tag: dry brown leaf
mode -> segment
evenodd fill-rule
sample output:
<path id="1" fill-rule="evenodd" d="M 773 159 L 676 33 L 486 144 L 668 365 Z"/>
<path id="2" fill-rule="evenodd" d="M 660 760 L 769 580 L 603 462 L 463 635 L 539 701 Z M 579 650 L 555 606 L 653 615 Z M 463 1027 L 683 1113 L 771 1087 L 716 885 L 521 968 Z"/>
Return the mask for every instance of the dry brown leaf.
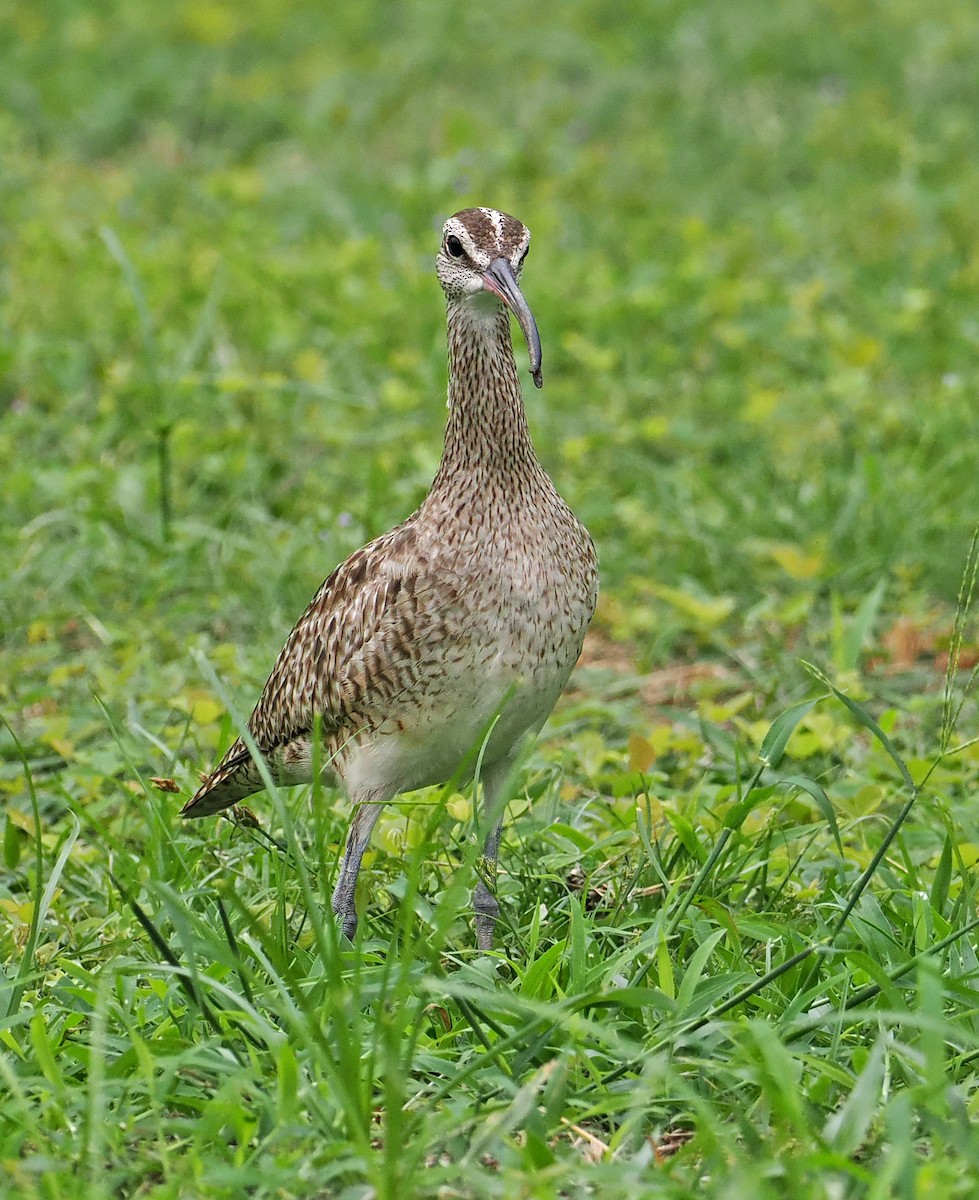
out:
<path id="1" fill-rule="evenodd" d="M 900 616 L 881 637 L 882 646 L 889 652 L 892 667 L 899 670 L 913 666 L 921 655 L 929 649 L 934 647 L 934 636 L 926 637 L 921 627 L 910 617 Z"/>
<path id="2" fill-rule="evenodd" d="M 679 704 L 689 698 L 698 684 L 710 683 L 736 685 L 736 676 L 720 662 L 695 662 L 674 665 L 652 672 L 643 678 L 640 691 L 643 699 L 650 705 Z"/>
<path id="3" fill-rule="evenodd" d="M 687 700 L 697 688 L 709 685 L 712 695 L 738 686 L 738 677 L 728 666 L 716 661 L 684 662 L 671 665 L 646 674 L 639 671 L 635 650 L 627 643 L 615 642 L 599 630 L 590 630 L 586 636 L 579 664 L 584 667 L 611 670 L 618 674 L 635 677 L 637 689 L 643 700 L 650 705 L 679 704 Z"/>
<path id="4" fill-rule="evenodd" d="M 581 1148 L 586 1161 L 593 1163 L 598 1163 L 610 1153 L 610 1148 L 606 1143 L 586 1129 L 562 1117 L 560 1122 L 576 1135 L 576 1139 L 572 1144 L 577 1148 Z"/>
<path id="5" fill-rule="evenodd" d="M 693 1131 L 679 1128 L 667 1129 L 659 1139 L 650 1137 L 648 1141 L 653 1150 L 656 1163 L 662 1164 L 677 1153 L 693 1139 Z"/>
<path id="6" fill-rule="evenodd" d="M 150 777 L 150 783 L 159 791 L 166 793 L 180 793 L 180 786 L 172 778 L 162 777 Z"/>

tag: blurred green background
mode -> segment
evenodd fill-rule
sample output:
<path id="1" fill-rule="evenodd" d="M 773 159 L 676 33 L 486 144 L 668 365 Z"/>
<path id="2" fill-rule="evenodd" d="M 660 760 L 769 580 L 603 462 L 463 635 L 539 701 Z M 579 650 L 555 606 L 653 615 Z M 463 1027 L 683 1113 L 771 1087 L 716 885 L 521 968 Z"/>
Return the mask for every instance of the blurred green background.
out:
<path id="1" fill-rule="evenodd" d="M 546 390 L 528 398 L 540 454 L 600 543 L 610 632 L 635 638 L 648 665 L 723 627 L 735 639 L 751 619 L 803 617 L 831 590 L 851 602 L 884 578 L 893 607 L 953 600 L 979 493 L 974 464 L 979 208 L 979 10 L 961 3 L 809 3 L 376 5 L 3 2 L 0 68 L 4 576 L 0 617 L 15 646 L 36 616 L 93 613 L 111 633 L 172 614 L 152 636 L 164 640 L 233 627 L 237 643 L 292 620 L 317 577 L 358 543 L 406 514 L 424 493 L 438 460 L 443 414 L 443 311 L 431 263 L 443 217 L 472 202 L 513 210 L 536 235 L 525 286 L 544 335 Z M 168 429 L 173 539 L 160 543 L 159 429 Z M 106 239 L 116 238 L 146 297 L 143 317 Z"/>
<path id="2" fill-rule="evenodd" d="M 740 0 L 304 4 L 267 0 L 0 0 L 0 620 L 1 970 L 0 1165 L 31 1200 L 87 1195 L 428 1197 L 480 1145 L 479 1196 L 590 1195 L 664 1195 L 818 1199 L 830 1161 L 839 1196 L 974 1195 L 975 955 L 969 942 L 979 841 L 973 701 L 956 732 L 940 699 L 957 591 L 979 507 L 976 461 L 979 328 L 979 5 L 958 0 Z M 525 391 L 538 454 L 599 544 L 603 591 L 585 666 L 532 759 L 501 858 L 510 963 L 473 963 L 466 913 L 446 890 L 468 851 L 467 802 L 453 796 L 430 839 L 431 797 L 391 806 L 378 830 L 362 948 L 321 959 L 309 931 L 321 918 L 288 864 L 248 831 L 179 824 L 178 797 L 153 791 L 146 778 L 172 775 L 186 792 L 234 733 L 220 685 L 246 713 L 287 630 L 333 565 L 413 510 L 436 472 L 445 416 L 444 310 L 433 261 L 445 216 L 473 203 L 511 210 L 535 235 L 523 283 L 543 336 L 545 389 Z M 217 1011 L 256 1011 L 247 1048 L 231 1018 L 208 1026 L 108 872 L 110 865 L 200 976 Z M 325 894 L 347 814 L 293 793 L 299 841 Z M 819 662 L 881 722 L 838 701 L 806 713 L 785 706 L 818 690 L 799 659 Z M 742 790 L 773 720 L 788 737 L 786 779 L 770 769 L 746 801 Z M 931 784 L 882 863 L 911 774 Z M 674 1172 L 656 1157 L 674 1123 L 695 1141 Z M 215 918 L 215 893 L 228 888 L 234 920 L 247 956 Z M 579 1120 L 613 1147 L 594 1164 L 581 1151 Z M 962 609 L 962 667 L 976 662 L 975 635 Z M 728 998 L 772 971 L 730 1014 Z M 834 944 L 811 973 L 804 950 Z M 266 824 L 283 811 L 256 801 Z"/>

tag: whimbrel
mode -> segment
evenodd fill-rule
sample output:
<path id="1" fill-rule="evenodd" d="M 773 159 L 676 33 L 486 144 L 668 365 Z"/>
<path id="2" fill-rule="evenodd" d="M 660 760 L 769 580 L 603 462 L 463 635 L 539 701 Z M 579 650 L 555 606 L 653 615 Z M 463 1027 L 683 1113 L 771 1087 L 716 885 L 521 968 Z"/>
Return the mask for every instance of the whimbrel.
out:
<path id="1" fill-rule="evenodd" d="M 448 781 L 478 763 L 488 834 L 473 900 L 478 946 L 490 948 L 499 911 L 495 893 L 495 870 L 501 832 L 500 799 L 524 741 L 537 733 L 556 702 L 579 655 L 597 595 L 596 557 L 590 536 L 559 495 L 533 450 L 511 342 L 509 312 L 516 317 L 527 343 L 534 382 L 541 387 L 541 347 L 536 323 L 517 283 L 529 249 L 530 231 L 514 217 L 490 208 L 471 208 L 447 220 L 435 265 L 447 305 L 449 414 L 441 463 L 427 498 L 406 521 L 353 554 L 327 578 L 288 637 L 247 726 L 277 785 L 308 783 L 312 776 L 314 726 L 320 730 L 326 781 L 343 787 L 354 810 L 332 905 L 344 932 L 351 939 L 356 928 L 355 888 L 363 854 L 383 805 L 400 793 Z M 183 816 L 202 817 L 223 810 L 266 786 L 243 740 L 235 742 L 183 809 Z"/>

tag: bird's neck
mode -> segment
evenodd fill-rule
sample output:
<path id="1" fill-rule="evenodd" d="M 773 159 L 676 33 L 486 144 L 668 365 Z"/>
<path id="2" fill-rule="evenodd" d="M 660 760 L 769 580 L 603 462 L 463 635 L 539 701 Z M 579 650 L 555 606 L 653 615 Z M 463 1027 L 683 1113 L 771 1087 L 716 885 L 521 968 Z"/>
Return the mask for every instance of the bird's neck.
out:
<path id="1" fill-rule="evenodd" d="M 481 309 L 470 300 L 450 301 L 448 307 L 449 412 L 442 459 L 432 492 L 448 487 L 458 488 L 463 478 L 527 478 L 540 472 L 530 436 L 511 339 L 509 313 L 501 306 Z"/>

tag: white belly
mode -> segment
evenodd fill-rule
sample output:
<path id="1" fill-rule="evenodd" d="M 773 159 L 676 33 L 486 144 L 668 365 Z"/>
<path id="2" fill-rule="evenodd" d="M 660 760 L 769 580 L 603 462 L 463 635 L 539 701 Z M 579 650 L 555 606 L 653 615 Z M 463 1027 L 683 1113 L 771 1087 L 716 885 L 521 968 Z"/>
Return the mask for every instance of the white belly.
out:
<path id="1" fill-rule="evenodd" d="M 537 733 L 550 713 L 574 666 L 594 604 L 594 576 L 585 571 L 569 574 L 556 569 L 552 555 L 507 554 L 504 544 L 459 582 L 452 621 L 446 621 L 447 634 L 428 642 L 427 654 L 430 668 L 420 686 L 409 688 L 401 704 L 390 704 L 378 729 L 359 731 L 355 743 L 343 751 L 338 771 L 352 797 L 386 799 L 398 793 L 471 776 L 478 761 L 488 768 L 515 753 L 524 738 Z"/>
<path id="2" fill-rule="evenodd" d="M 459 776 L 462 782 L 472 777 L 478 761 L 488 767 L 515 751 L 525 736 L 536 734 L 552 709 L 573 665 L 573 661 L 550 665 L 550 669 L 536 672 L 532 678 L 517 678 L 505 663 L 485 673 L 469 672 L 453 686 L 426 697 L 401 730 L 389 724 L 361 739 L 345 758 L 341 776 L 350 794 L 355 797 L 371 794 L 378 798 L 442 783 Z"/>

